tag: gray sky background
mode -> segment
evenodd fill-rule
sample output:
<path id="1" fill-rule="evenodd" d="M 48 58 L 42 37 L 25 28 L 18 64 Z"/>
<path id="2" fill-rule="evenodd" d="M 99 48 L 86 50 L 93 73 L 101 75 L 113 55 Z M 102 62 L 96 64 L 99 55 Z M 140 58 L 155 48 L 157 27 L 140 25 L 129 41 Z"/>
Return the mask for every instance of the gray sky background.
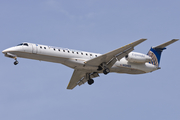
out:
<path id="1" fill-rule="evenodd" d="M 87 84 L 77 87 L 71 91 L 66 89 L 67 86 L 73 72 L 71 68 L 58 64 L 18 58 L 19 63 L 17 66 L 13 66 L 14 59 L 6 58 L 2 53 L 0 56 L 0 111 L 0 119 L 3 120 L 85 120 L 99 119 L 106 120 L 161 120 L 180 120 L 180 74 L 179 70 L 180 66 L 179 61 L 180 57 L 179 52 L 179 47 L 180 43 L 179 41 L 169 46 L 163 53 L 161 61 L 161 70 L 146 74 L 140 75 L 132 75 L 111 73 L 106 76 L 101 74 L 99 78 L 95 78 L 95 82 L 91 87 Z M 124 1 L 114 0 L 78 0 L 74 1 L 50 0 L 7 0 L 0 0 L 0 47 L 1 51 L 5 49 L 26 41 L 28 42 L 74 49 L 100 53 L 105 53 L 130 43 L 141 38 L 149 39 L 136 47 L 134 51 L 138 52 L 147 53 L 151 46 L 155 46 L 165 42 L 174 38 L 180 38 L 179 32 L 180 30 L 180 14 L 180 0 L 153 0 L 149 1 L 141 0 L 128 0 Z"/>

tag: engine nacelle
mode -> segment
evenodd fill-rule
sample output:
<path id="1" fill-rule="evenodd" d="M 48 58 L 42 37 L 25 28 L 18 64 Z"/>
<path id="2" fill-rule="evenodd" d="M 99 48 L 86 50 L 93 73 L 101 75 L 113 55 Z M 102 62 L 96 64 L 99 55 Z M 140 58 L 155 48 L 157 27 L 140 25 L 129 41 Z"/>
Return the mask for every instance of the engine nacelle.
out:
<path id="1" fill-rule="evenodd" d="M 141 63 L 150 62 L 152 58 L 147 55 L 140 53 L 134 52 L 129 53 L 126 57 L 125 55 L 125 59 L 129 62 L 137 63 Z"/>

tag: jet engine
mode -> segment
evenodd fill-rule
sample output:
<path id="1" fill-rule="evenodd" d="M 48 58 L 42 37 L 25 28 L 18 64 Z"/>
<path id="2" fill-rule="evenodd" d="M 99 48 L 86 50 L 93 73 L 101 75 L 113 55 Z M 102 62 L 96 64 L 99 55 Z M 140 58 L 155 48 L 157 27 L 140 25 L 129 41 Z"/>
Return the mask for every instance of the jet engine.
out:
<path id="1" fill-rule="evenodd" d="M 129 53 L 129 54 L 125 56 L 125 58 L 128 62 L 137 63 L 141 63 L 150 62 L 152 58 L 147 55 L 140 53 L 134 52 L 133 52 Z"/>

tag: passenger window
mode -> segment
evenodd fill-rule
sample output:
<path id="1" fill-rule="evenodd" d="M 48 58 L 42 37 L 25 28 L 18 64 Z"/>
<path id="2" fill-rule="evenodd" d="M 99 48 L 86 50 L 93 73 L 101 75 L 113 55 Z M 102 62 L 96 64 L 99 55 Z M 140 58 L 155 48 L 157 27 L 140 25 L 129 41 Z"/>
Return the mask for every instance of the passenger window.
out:
<path id="1" fill-rule="evenodd" d="M 92 54 L 89 55 L 92 56 Z"/>
<path id="2" fill-rule="evenodd" d="M 98 56 L 96 55 L 95 55 L 96 57 Z"/>
<path id="3" fill-rule="evenodd" d="M 46 49 L 46 47 L 43 48 Z"/>
<path id="4" fill-rule="evenodd" d="M 87 52 L 86 55 L 88 56 Z"/>
<path id="5" fill-rule="evenodd" d="M 74 51 L 71 52 L 74 54 Z"/>
<path id="6" fill-rule="evenodd" d="M 54 47 L 54 52 L 56 50 Z"/>
<path id="7" fill-rule="evenodd" d="M 78 55 L 78 52 L 77 53 Z"/>
<path id="8" fill-rule="evenodd" d="M 65 50 L 62 51 L 65 52 Z"/>
<path id="9" fill-rule="evenodd" d="M 69 51 L 68 52 L 69 54 Z"/>
<path id="10" fill-rule="evenodd" d="M 42 49 L 42 46 L 39 47 Z"/>
<path id="11" fill-rule="evenodd" d="M 82 53 L 81 53 L 82 55 L 84 54 Z"/>

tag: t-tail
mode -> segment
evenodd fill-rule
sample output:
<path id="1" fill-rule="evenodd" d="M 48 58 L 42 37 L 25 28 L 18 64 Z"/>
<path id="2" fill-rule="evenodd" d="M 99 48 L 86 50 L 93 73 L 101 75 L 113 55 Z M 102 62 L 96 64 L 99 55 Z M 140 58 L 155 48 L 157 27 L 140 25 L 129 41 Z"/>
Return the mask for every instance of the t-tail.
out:
<path id="1" fill-rule="evenodd" d="M 151 48 L 148 53 L 147 55 L 148 55 L 152 58 L 151 62 L 148 63 L 150 63 L 157 66 L 158 68 L 160 64 L 160 60 L 162 51 L 166 49 L 166 45 L 167 46 L 179 40 L 180 39 L 174 39 L 172 40 L 171 40 L 167 42 L 155 47 L 151 47 Z"/>

